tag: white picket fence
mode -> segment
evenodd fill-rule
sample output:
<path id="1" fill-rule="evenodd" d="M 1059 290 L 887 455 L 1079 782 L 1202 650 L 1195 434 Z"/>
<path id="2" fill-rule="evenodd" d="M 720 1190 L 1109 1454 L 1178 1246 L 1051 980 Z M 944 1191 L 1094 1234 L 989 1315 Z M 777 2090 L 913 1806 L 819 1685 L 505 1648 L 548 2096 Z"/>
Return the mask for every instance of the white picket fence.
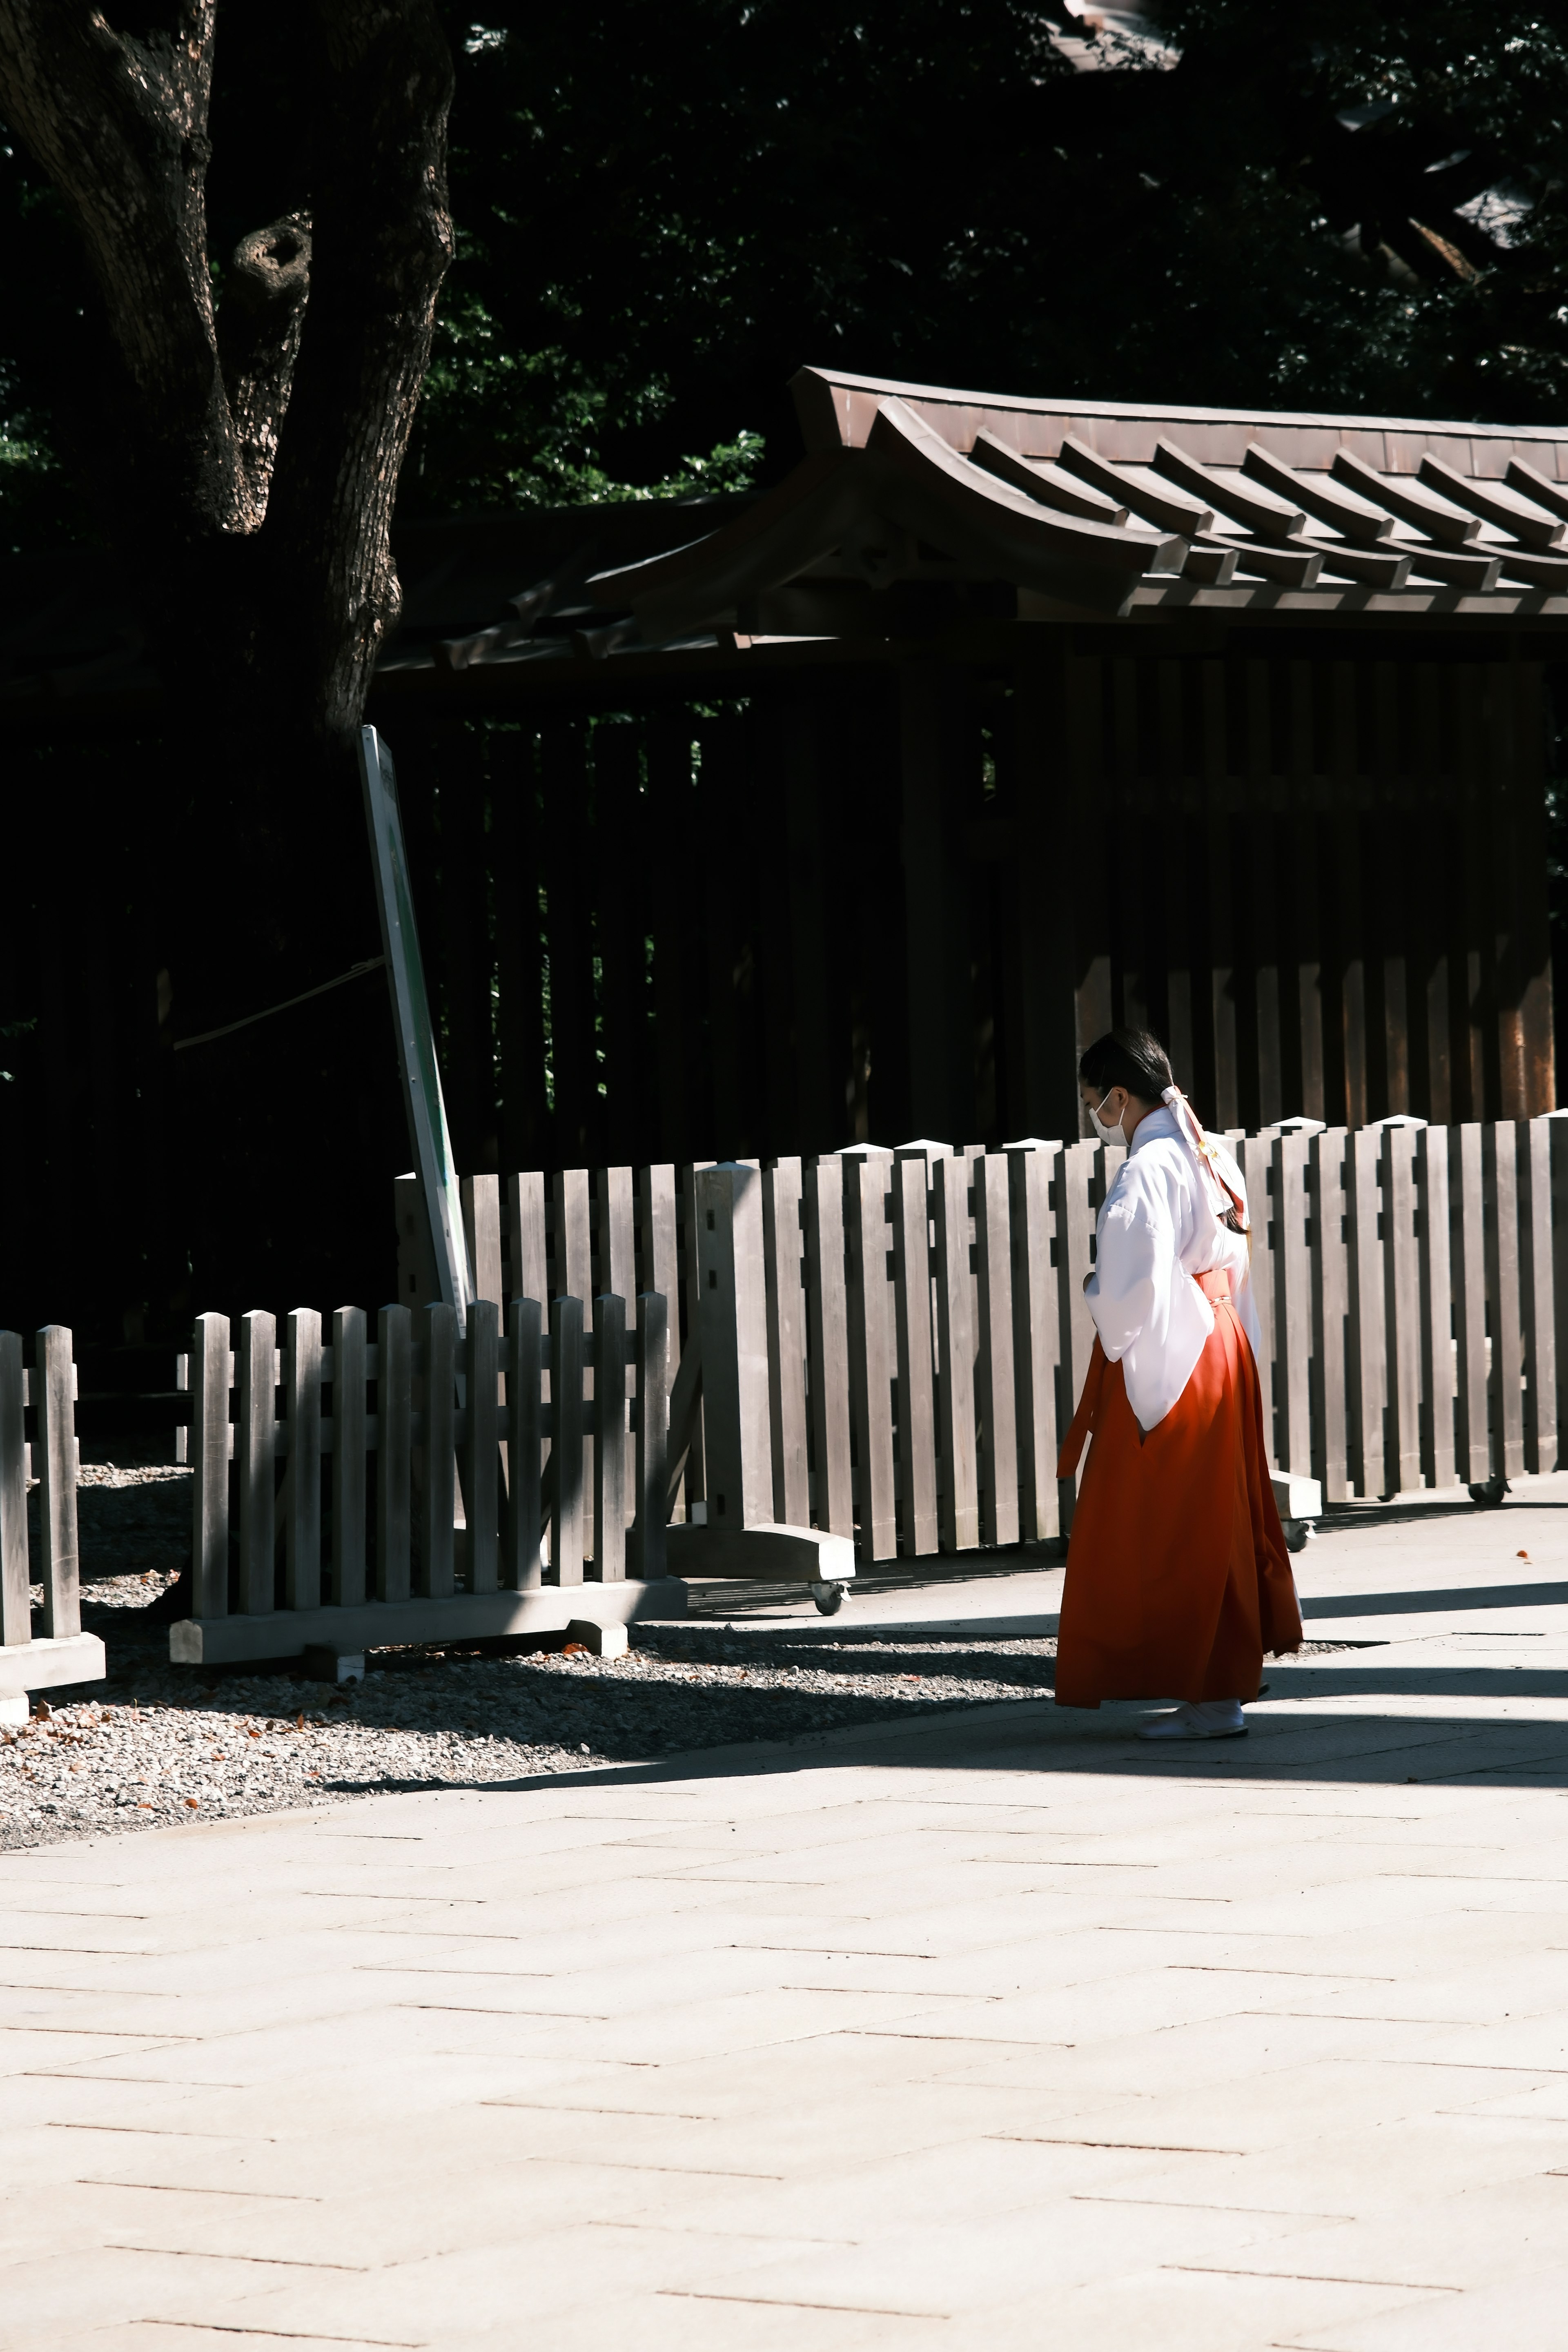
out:
<path id="1" fill-rule="evenodd" d="M 53 1325 L 37 1333 L 34 1368 L 25 1366 L 22 1335 L 0 1330 L 0 1723 L 26 1719 L 28 1693 L 103 1677 L 105 1670 L 101 1639 L 81 1632 L 77 1512 L 78 1453 L 74 1424 L 76 1378 L 71 1331 Z M 35 1475 L 38 1483 L 38 1531 L 36 1561 L 28 1530 L 27 1489 Z M 43 1631 L 36 1640 L 32 1633 L 31 1589 L 36 1575 L 43 1589 Z M 29 1444 L 26 1426 L 30 1411 L 36 1434 Z"/>

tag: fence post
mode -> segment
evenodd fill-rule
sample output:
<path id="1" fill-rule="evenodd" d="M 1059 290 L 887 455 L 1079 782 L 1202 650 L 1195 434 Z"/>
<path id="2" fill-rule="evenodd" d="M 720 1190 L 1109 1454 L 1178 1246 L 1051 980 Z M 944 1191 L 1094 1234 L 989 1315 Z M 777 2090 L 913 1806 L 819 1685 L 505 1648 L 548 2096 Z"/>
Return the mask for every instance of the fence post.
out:
<path id="1" fill-rule="evenodd" d="M 1554 1350 L 1558 1390 L 1555 1405 L 1556 1457 L 1561 1462 L 1563 1453 L 1563 1435 L 1568 1429 L 1568 1118 L 1560 1113 L 1544 1117 L 1542 1123 L 1550 1132 L 1550 1158 Z"/>
<path id="2" fill-rule="evenodd" d="M 1268 1459 L 1277 1467 L 1284 1466 L 1280 1448 L 1281 1379 L 1276 1329 L 1276 1252 L 1280 1236 L 1279 1203 L 1271 1188 L 1275 1130 L 1268 1129 L 1233 1143 L 1233 1150 L 1243 1175 L 1252 1231 L 1250 1265 L 1253 1298 L 1263 1342 L 1263 1360 L 1258 1366 L 1264 1432 Z"/>
<path id="3" fill-rule="evenodd" d="M 1277 1135 L 1272 1145 L 1273 1273 L 1275 1350 L 1275 1422 L 1278 1468 L 1299 1475 L 1308 1474 L 1311 1459 L 1310 1391 L 1312 1347 L 1311 1265 L 1308 1242 L 1307 1188 L 1309 1138 L 1299 1133 Z"/>
<path id="4" fill-rule="evenodd" d="M 26 1513 L 23 1347 L 20 1333 L 0 1332 L 0 1647 L 26 1643 L 30 1639 L 30 1577 Z"/>
<path id="5" fill-rule="evenodd" d="M 892 1419 L 892 1367 L 889 1361 L 886 1267 L 889 1238 L 886 1202 L 890 1162 L 856 1153 L 842 1160 L 848 1265 L 850 1399 L 859 1482 L 858 1557 L 863 1563 L 892 1558 L 897 1549 Z"/>
<path id="6" fill-rule="evenodd" d="M 581 1298 L 558 1295 L 551 1300 L 553 1456 L 556 1471 L 551 1535 L 551 1557 L 554 1581 L 562 1587 L 583 1583 L 584 1541 L 584 1315 Z"/>
<path id="7" fill-rule="evenodd" d="M 423 1478 L 420 1496 L 421 1516 L 418 1580 L 420 1593 L 429 1597 L 448 1597 L 455 1589 L 454 1530 L 456 1500 L 456 1378 L 457 1325 L 454 1308 L 441 1301 L 424 1306 L 419 1318 L 424 1353 Z"/>
<path id="8" fill-rule="evenodd" d="M 401 1601 L 409 1599 L 411 1587 L 412 1355 L 412 1314 L 405 1306 L 384 1307 L 378 1317 L 376 1463 L 376 1592 L 382 1601 Z"/>
<path id="9" fill-rule="evenodd" d="M 543 1580 L 541 1552 L 541 1486 L 542 1471 L 542 1406 L 543 1392 L 542 1299 L 538 1297 L 515 1297 L 512 1302 L 505 1352 L 510 1437 L 508 1496 L 505 1526 L 507 1554 L 502 1579 L 509 1590 L 538 1590 Z"/>
<path id="10" fill-rule="evenodd" d="M 781 1524 L 805 1528 L 810 1525 L 805 1316 L 802 1275 L 802 1176 L 798 1157 L 776 1161 L 763 1173 L 774 1519 Z"/>
<path id="11" fill-rule="evenodd" d="M 494 1592 L 499 1581 L 500 1447 L 498 1420 L 498 1393 L 500 1372 L 499 1302 L 480 1296 L 470 1304 L 465 1341 L 466 1374 L 465 1495 L 468 1550 L 468 1586 L 470 1592 Z M 495 1272 L 499 1282 L 499 1247 Z"/>
<path id="12" fill-rule="evenodd" d="M 1524 1444 L 1526 1470 L 1538 1474 L 1552 1471 L 1557 1462 L 1557 1370 L 1553 1288 L 1551 1155 L 1553 1121 L 1543 1118 L 1520 1123 L 1521 1276 L 1525 1347 Z"/>
<path id="13" fill-rule="evenodd" d="M 277 1348 L 275 1318 L 269 1311 L 255 1310 L 243 1316 L 237 1366 L 238 1396 L 235 1447 L 238 1465 L 241 1612 L 247 1615 L 269 1614 L 275 1607 L 275 1535 Z"/>
<path id="14" fill-rule="evenodd" d="M 944 1550 L 975 1549 L 979 1540 L 973 1383 L 974 1348 L 968 1239 L 968 1161 L 957 1156 L 937 1160 L 934 1165 L 939 1354 L 939 1423 L 943 1460 L 943 1477 L 941 1498 L 941 1535 Z"/>
<path id="15" fill-rule="evenodd" d="M 1015 1545 L 1019 1538 L 1018 1456 L 1016 1407 L 1008 1164 L 1005 1154 L 988 1153 L 977 1157 L 973 1165 L 979 1310 L 976 1355 L 979 1423 L 984 1441 L 985 1472 L 982 1521 L 984 1541 L 997 1546 Z"/>
<path id="16" fill-rule="evenodd" d="M 767 1332 L 760 1174 L 744 1163 L 726 1163 L 697 1171 L 695 1185 L 709 1521 L 733 1532 L 772 1521 L 772 1445 L 767 1380 Z"/>
<path id="17" fill-rule="evenodd" d="M 295 1309 L 288 1316 L 285 1353 L 285 1393 L 289 1441 L 289 1473 L 286 1530 L 287 1604 L 293 1609 L 313 1609 L 321 1605 L 321 1339 L 320 1313 L 313 1309 Z"/>
<path id="18" fill-rule="evenodd" d="M 366 1458 L 368 1435 L 366 1404 L 367 1349 L 365 1313 L 356 1307 L 335 1310 L 332 1325 L 332 1532 L 330 1589 L 332 1601 L 341 1607 L 363 1604 L 366 1588 Z"/>
<path id="19" fill-rule="evenodd" d="M 200 1620 L 227 1615 L 229 1601 L 229 1487 L 234 1433 L 229 1418 L 229 1398 L 233 1377 L 229 1321 L 226 1316 L 209 1313 L 197 1317 L 193 1336 L 193 1615 Z"/>
<path id="20" fill-rule="evenodd" d="M 899 1469 L 901 1486 L 900 1524 L 902 1551 L 906 1557 L 935 1552 L 938 1543 L 936 1463 L 937 1435 L 931 1322 L 931 1258 L 927 1160 L 922 1155 L 895 1160 L 892 1174 L 894 1219 L 896 1362 L 899 1389 Z"/>
<path id="21" fill-rule="evenodd" d="M 637 1302 L 637 1422 L 636 1436 L 636 1512 L 633 1535 L 634 1562 L 637 1575 L 644 1580 L 659 1580 L 667 1575 L 668 1445 L 669 1388 L 668 1334 L 668 1302 L 663 1293 L 640 1293 Z M 805 1515 L 797 1524 L 808 1524 Z"/>
<path id="22" fill-rule="evenodd" d="M 75 1384 L 71 1331 L 65 1327 L 49 1326 L 37 1332 L 33 1388 L 37 1434 L 34 1466 L 40 1482 L 39 1512 L 44 1592 L 44 1631 L 46 1638 L 70 1638 L 80 1632 L 76 1484 L 77 1468 L 73 1403 Z"/>

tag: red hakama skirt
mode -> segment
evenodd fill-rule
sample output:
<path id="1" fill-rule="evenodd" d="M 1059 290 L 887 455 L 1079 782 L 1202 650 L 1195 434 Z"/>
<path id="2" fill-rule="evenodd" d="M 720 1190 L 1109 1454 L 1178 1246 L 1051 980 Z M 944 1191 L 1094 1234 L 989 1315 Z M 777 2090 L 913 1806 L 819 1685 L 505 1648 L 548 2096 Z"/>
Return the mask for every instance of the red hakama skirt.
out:
<path id="1" fill-rule="evenodd" d="M 1058 1477 L 1072 1475 L 1089 1433 L 1093 1438 L 1071 1528 L 1057 1658 L 1056 1703 L 1093 1709 L 1106 1699 L 1250 1700 L 1258 1695 L 1264 1654 L 1297 1650 L 1303 1637 L 1296 1594 L 1268 1467 L 1258 1372 L 1222 1272 L 1196 1277 L 1215 1309 L 1215 1328 L 1176 1405 L 1151 1432 L 1142 1432 L 1127 1399 L 1121 1366 L 1107 1362 L 1097 1338 L 1079 1408 L 1058 1460 Z"/>

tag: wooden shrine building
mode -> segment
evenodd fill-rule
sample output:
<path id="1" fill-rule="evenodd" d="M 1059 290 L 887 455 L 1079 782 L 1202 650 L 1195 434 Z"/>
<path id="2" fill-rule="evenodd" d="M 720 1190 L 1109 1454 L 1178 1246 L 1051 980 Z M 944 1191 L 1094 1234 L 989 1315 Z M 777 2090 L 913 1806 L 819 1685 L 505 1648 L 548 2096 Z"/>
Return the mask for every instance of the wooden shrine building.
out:
<path id="1" fill-rule="evenodd" d="M 605 560 L 615 509 L 542 579 L 501 596 L 504 532 L 440 525 L 403 543 L 409 617 L 379 677 L 372 714 L 395 743 L 416 823 L 450 1012 L 460 1155 L 519 1164 L 809 1150 L 921 1134 L 988 1141 L 1078 1131 L 1075 1054 L 1112 1022 L 1152 1024 L 1208 1117 L 1248 1127 L 1299 1113 L 1352 1126 L 1403 1110 L 1437 1120 L 1534 1114 L 1554 1104 L 1545 815 L 1554 669 L 1568 645 L 1568 438 L 1544 431 L 999 398 L 805 370 L 794 382 L 806 455 L 784 482 L 695 534 L 679 512 L 638 509 L 639 549 Z M 549 976 L 548 1034 L 540 1032 L 534 907 Z"/>

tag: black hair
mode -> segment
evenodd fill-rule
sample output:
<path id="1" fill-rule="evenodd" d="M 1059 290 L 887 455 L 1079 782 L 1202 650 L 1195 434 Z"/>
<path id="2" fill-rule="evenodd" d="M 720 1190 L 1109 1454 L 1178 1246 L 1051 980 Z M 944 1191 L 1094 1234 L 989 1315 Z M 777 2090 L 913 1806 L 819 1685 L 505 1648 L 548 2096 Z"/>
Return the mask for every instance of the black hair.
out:
<path id="1" fill-rule="evenodd" d="M 1116 1028 L 1092 1043 L 1081 1055 L 1079 1066 L 1079 1079 L 1095 1087 L 1103 1095 L 1118 1085 L 1141 1100 L 1158 1104 L 1165 1089 L 1174 1084 L 1169 1057 L 1160 1040 L 1148 1031 Z"/>

